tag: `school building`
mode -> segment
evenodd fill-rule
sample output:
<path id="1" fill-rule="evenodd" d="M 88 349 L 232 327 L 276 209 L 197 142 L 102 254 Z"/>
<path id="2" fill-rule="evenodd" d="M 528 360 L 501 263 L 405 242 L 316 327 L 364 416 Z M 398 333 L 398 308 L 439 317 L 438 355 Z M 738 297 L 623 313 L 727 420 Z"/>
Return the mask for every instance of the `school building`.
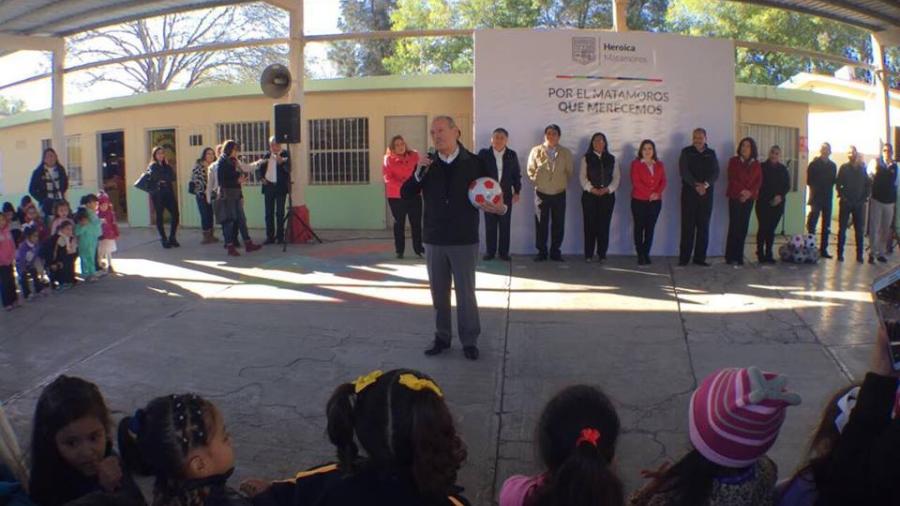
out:
<path id="1" fill-rule="evenodd" d="M 194 197 L 187 192 L 191 169 L 203 149 L 233 137 L 242 143 L 245 162 L 252 162 L 266 150 L 268 136 L 273 133 L 272 100 L 262 95 L 257 84 L 248 84 L 159 92 L 65 106 L 67 168 L 71 181 L 68 199 L 76 203 L 81 195 L 106 188 L 117 205 L 121 221 L 138 227 L 151 225 L 149 196 L 131 185 L 148 166 L 150 150 L 156 145 L 166 146 L 177 173 L 182 225 L 196 228 L 200 221 Z M 380 172 L 387 141 L 395 134 L 404 135 L 409 145 L 423 153 L 427 148 L 429 119 L 447 113 L 458 121 L 464 143 L 472 150 L 488 145 L 488 139 L 473 139 L 472 75 L 432 75 L 424 76 L 388 76 L 306 81 L 302 122 L 306 120 L 308 180 L 294 182 L 305 186 L 312 227 L 326 229 L 385 229 L 390 223 Z M 793 179 L 782 232 L 802 233 L 806 205 L 805 171 L 811 156 L 815 156 L 821 137 L 831 136 L 836 153 L 844 150 L 840 141 L 851 137 L 853 126 L 840 118 L 867 118 L 868 97 L 842 90 L 826 94 L 819 87 L 788 84 L 779 87 L 743 84 L 735 85 L 735 141 L 748 134 L 758 140 L 761 157 L 772 144 L 780 144 Z M 50 111 L 34 111 L 0 119 L 0 201 L 17 202 L 27 191 L 29 179 L 51 137 Z M 263 226 L 263 198 L 257 186 L 245 186 L 245 205 L 250 226 Z M 591 132 L 571 132 L 562 143 L 581 153 Z M 512 138 L 509 145 L 522 154 L 543 140 Z M 870 157 L 878 153 L 877 133 L 859 148 Z M 719 154 L 723 165 L 731 154 Z M 664 160 L 671 166 L 677 166 L 677 160 Z M 836 154 L 838 165 L 846 159 Z"/>

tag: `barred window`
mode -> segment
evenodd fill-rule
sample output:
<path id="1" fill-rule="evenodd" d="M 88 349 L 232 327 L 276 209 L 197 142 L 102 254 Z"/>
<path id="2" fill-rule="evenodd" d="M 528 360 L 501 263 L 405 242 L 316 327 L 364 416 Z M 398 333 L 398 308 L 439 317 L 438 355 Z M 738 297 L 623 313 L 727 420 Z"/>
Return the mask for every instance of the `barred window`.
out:
<path id="1" fill-rule="evenodd" d="M 65 141 L 66 147 L 66 155 L 67 159 L 65 167 L 66 173 L 69 179 L 69 187 L 75 188 L 83 186 L 82 173 L 82 168 L 81 135 L 72 135 L 66 137 Z M 52 139 L 41 139 L 41 155 L 47 149 L 52 147 Z M 61 158 L 59 163 L 64 163 Z"/>
<path id="2" fill-rule="evenodd" d="M 217 143 L 221 144 L 230 139 L 237 141 L 240 145 L 241 160 L 248 165 L 258 161 L 268 150 L 268 140 L 270 136 L 270 125 L 268 121 L 256 121 L 252 122 L 224 123 L 216 124 L 217 138 Z M 255 171 L 250 170 L 248 184 L 259 184 Z"/>
<path id="3" fill-rule="evenodd" d="M 344 118 L 309 120 L 309 150 L 310 184 L 328 185 L 333 184 L 369 184 L 370 174 L 368 118 L 362 118 Z"/>

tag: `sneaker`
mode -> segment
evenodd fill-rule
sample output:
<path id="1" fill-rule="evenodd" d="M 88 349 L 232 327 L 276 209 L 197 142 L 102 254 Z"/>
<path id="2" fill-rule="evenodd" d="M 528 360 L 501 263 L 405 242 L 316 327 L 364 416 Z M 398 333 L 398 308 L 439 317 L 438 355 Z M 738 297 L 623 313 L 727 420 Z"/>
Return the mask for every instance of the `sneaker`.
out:
<path id="1" fill-rule="evenodd" d="M 475 346 L 467 346 L 463 348 L 465 358 L 473 361 L 479 359 L 479 349 Z"/>
<path id="2" fill-rule="evenodd" d="M 425 350 L 424 353 L 427 356 L 434 356 L 438 355 L 442 353 L 450 348 L 450 343 L 445 343 L 437 339 L 436 338 L 431 347 Z"/>

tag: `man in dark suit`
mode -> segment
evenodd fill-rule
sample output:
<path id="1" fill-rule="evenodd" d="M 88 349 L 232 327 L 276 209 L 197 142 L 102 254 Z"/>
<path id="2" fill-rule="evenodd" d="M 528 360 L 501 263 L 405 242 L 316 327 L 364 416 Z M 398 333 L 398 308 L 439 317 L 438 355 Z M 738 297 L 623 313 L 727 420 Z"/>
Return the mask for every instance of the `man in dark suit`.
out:
<path id="1" fill-rule="evenodd" d="M 273 136 L 269 138 L 270 149 L 256 164 L 256 172 L 257 178 L 260 182 L 265 201 L 266 244 L 284 243 L 284 227 L 285 205 L 287 195 L 290 190 L 291 172 L 290 162 L 287 151 L 283 151 L 281 146 Z"/>
<path id="2" fill-rule="evenodd" d="M 521 188 L 521 173 L 517 153 L 507 147 L 508 139 L 508 132 L 503 128 L 497 128 L 492 132 L 491 147 L 483 149 L 478 154 L 489 176 L 500 182 L 505 204 L 509 210 L 506 214 L 500 215 L 484 212 L 486 231 L 486 250 L 483 260 L 493 260 L 498 250 L 497 245 L 498 231 L 499 227 L 499 257 L 505 261 L 509 261 L 511 211 L 513 204 L 518 202 Z"/>

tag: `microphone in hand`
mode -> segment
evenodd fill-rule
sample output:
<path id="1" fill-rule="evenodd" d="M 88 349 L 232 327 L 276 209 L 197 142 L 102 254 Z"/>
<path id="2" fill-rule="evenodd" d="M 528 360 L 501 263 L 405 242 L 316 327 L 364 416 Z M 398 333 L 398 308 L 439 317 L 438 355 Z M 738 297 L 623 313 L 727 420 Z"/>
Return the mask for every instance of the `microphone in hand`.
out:
<path id="1" fill-rule="evenodd" d="M 436 152 L 432 146 L 428 151 L 425 159 L 420 159 L 414 174 L 417 181 L 421 182 L 424 178 L 428 171 L 435 158 Z"/>

